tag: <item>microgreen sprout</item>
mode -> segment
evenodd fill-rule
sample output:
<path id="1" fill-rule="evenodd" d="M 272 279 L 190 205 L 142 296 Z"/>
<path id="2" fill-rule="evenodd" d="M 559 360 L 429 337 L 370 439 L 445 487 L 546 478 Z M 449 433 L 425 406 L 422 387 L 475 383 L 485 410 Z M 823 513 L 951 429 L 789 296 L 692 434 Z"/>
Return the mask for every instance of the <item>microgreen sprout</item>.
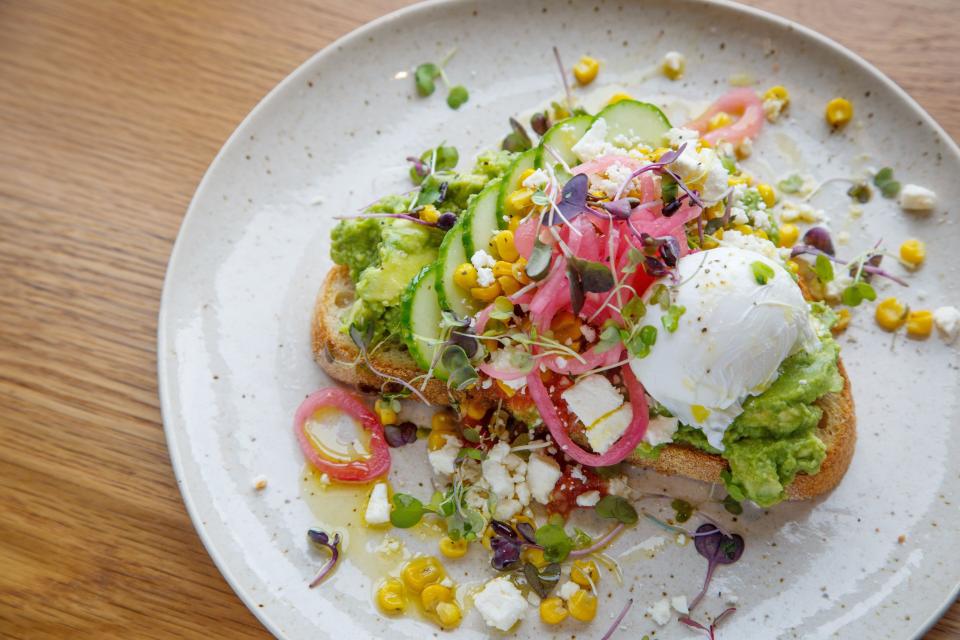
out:
<path id="1" fill-rule="evenodd" d="M 341 538 L 339 533 L 335 533 L 331 541 L 328 534 L 322 530 L 310 529 L 308 532 L 308 537 L 311 542 L 316 545 L 330 550 L 330 556 L 327 562 L 323 565 L 318 573 L 309 584 L 309 588 L 313 588 L 319 584 L 327 577 L 337 564 L 339 557 L 339 545 Z"/>
<path id="2" fill-rule="evenodd" d="M 532 141 L 522 124 L 512 117 L 508 119 L 512 130 L 504 139 L 501 144 L 501 148 L 506 151 L 516 152 L 520 152 L 528 150 L 532 148 Z"/>
<path id="3" fill-rule="evenodd" d="M 834 272 L 832 263 L 828 257 L 822 253 L 816 256 L 813 268 L 814 272 L 821 283 L 826 284 L 830 282 L 834 279 Z"/>
<path id="4" fill-rule="evenodd" d="M 694 539 L 695 547 L 698 553 L 708 561 L 708 566 L 704 584 L 699 594 L 693 598 L 689 606 L 689 610 L 693 610 L 705 595 L 717 566 L 735 563 L 741 556 L 744 550 L 744 539 L 738 534 L 726 535 L 715 525 L 707 523 L 700 526 L 696 531 L 698 535 Z"/>
<path id="5" fill-rule="evenodd" d="M 684 306 L 676 305 L 670 305 L 666 313 L 661 318 L 661 322 L 663 326 L 668 332 L 672 333 L 677 330 L 680 317 L 685 313 L 686 309 Z"/>
<path id="6" fill-rule="evenodd" d="M 614 519 L 623 524 L 632 525 L 638 521 L 638 515 L 636 510 L 627 500 L 622 497 L 611 494 L 603 497 L 594 508 L 597 515 L 602 518 L 607 519 Z"/>
<path id="7" fill-rule="evenodd" d="M 692 628 L 700 630 L 707 634 L 708 640 L 715 640 L 715 636 L 716 630 L 720 623 L 727 617 L 735 612 L 737 608 L 731 607 L 720 613 L 708 627 L 694 620 L 688 615 L 679 618 L 678 621 L 683 624 Z"/>
<path id="8" fill-rule="evenodd" d="M 385 425 L 384 430 L 385 438 L 389 446 L 395 448 L 401 447 L 407 444 L 411 444 L 417 440 L 417 426 L 413 423 L 408 421 L 397 425 Z"/>
<path id="9" fill-rule="evenodd" d="M 884 167 L 877 172 L 873 178 L 873 183 L 880 191 L 884 198 L 895 198 L 899 193 L 901 188 L 901 184 L 893 178 L 893 169 L 889 167 Z"/>
<path id="10" fill-rule="evenodd" d="M 559 50 L 555 45 L 552 49 L 559 71 L 561 77 L 566 98 L 566 110 L 569 111 L 573 110 L 574 106 L 574 102 L 564 66 L 562 62 Z"/>
<path id="11" fill-rule="evenodd" d="M 466 88 L 462 85 L 457 85 L 450 88 L 447 98 L 447 103 L 449 107 L 455 110 L 457 109 L 469 100 L 469 94 Z"/>
<path id="12" fill-rule="evenodd" d="M 414 395 L 422 402 L 428 406 L 432 406 L 428 399 L 418 390 L 408 382 L 398 377 L 390 375 L 381 371 L 374 366 L 370 360 L 367 349 L 373 334 L 372 327 L 369 327 L 365 333 L 361 329 L 352 323 L 349 328 L 348 332 L 352 340 L 358 349 L 360 358 L 368 370 L 375 375 L 381 378 L 386 382 L 391 382 L 397 384 L 410 392 Z"/>
<path id="13" fill-rule="evenodd" d="M 543 136 L 550 127 L 551 125 L 549 115 L 547 111 L 537 112 L 531 117 L 530 122 L 531 127 L 539 136 Z"/>
<path id="14" fill-rule="evenodd" d="M 536 566 L 529 562 L 525 562 L 523 568 L 524 578 L 533 591 L 542 598 L 546 598 L 558 583 L 561 573 L 561 567 L 559 563 L 550 563 L 541 570 L 538 570 Z"/>
<path id="15" fill-rule="evenodd" d="M 795 194 L 800 192 L 803 187 L 804 181 L 802 177 L 798 174 L 793 174 L 778 182 L 777 186 L 781 192 L 789 194 Z"/>
<path id="16" fill-rule="evenodd" d="M 600 640 L 608 640 L 612 637 L 627 614 L 634 602 L 634 598 L 630 598 L 622 609 L 609 628 L 601 638 Z"/>
<path id="17" fill-rule="evenodd" d="M 439 78 L 449 87 L 447 99 L 448 106 L 453 109 L 457 109 L 469 99 L 469 95 L 465 87 L 461 85 L 450 86 L 444 69 L 457 50 L 453 48 L 439 65 L 431 62 L 422 63 L 416 67 L 413 76 L 418 94 L 422 97 L 428 97 L 436 91 L 436 79 Z"/>
<path id="18" fill-rule="evenodd" d="M 872 196 L 872 190 L 866 181 L 858 181 L 847 190 L 847 195 L 858 202 L 862 204 L 869 202 Z"/>
<path id="19" fill-rule="evenodd" d="M 755 261 L 751 263 L 751 269 L 757 284 L 764 285 L 776 275 L 772 267 L 761 261 Z"/>

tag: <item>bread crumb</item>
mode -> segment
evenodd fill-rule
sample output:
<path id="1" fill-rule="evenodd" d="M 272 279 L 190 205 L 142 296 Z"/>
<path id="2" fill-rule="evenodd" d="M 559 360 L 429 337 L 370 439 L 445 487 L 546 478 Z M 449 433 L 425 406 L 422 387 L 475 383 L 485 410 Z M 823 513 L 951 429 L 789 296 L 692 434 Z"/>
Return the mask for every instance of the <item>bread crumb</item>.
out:
<path id="1" fill-rule="evenodd" d="M 268 482 L 266 476 L 262 475 L 258 475 L 253 480 L 253 486 L 256 491 L 260 491 L 264 490 L 267 486 Z"/>

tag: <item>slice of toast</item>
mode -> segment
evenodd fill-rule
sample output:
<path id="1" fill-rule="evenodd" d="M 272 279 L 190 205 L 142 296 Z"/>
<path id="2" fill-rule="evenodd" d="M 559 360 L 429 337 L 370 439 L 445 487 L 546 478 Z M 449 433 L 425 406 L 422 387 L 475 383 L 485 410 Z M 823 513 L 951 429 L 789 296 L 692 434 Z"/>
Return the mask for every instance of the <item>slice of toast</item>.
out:
<path id="1" fill-rule="evenodd" d="M 315 359 L 332 378 L 367 392 L 379 392 L 384 381 L 358 362 L 359 352 L 349 336 L 340 330 L 342 318 L 354 300 L 354 289 L 346 267 L 336 265 L 327 276 L 316 303 L 312 325 L 312 346 Z M 852 459 L 856 438 L 856 420 L 850 382 L 841 360 L 838 365 L 845 384 L 841 392 L 827 394 L 816 402 L 824 410 L 816 434 L 826 445 L 827 455 L 818 473 L 814 475 L 800 473 L 786 489 L 790 500 L 808 499 L 830 491 L 840 482 Z M 721 456 L 708 453 L 686 445 L 670 444 L 664 447 L 656 461 L 635 455 L 627 460 L 636 466 L 651 468 L 661 473 L 682 476 L 710 483 L 721 482 L 720 473 L 727 468 L 727 463 Z M 383 373 L 408 381 L 422 374 L 404 347 L 394 347 L 379 350 L 370 357 L 372 364 Z M 453 401 L 469 401 L 491 405 L 497 402 L 498 394 L 494 388 L 478 388 L 451 395 L 443 382 L 432 379 L 421 389 L 424 395 L 432 404 L 448 405 Z"/>

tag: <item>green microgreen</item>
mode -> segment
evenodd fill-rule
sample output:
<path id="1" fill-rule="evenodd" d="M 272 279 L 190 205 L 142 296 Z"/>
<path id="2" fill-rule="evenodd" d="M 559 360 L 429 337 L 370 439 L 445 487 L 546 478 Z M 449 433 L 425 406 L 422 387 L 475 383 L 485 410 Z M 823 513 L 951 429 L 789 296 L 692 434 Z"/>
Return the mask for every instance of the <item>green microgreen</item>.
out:
<path id="1" fill-rule="evenodd" d="M 449 107 L 456 110 L 457 109 L 469 100 L 469 94 L 466 88 L 461 85 L 457 85 L 450 88 L 447 98 L 447 103 Z"/>
<path id="2" fill-rule="evenodd" d="M 848 196 L 862 204 L 869 202 L 872 196 L 872 190 L 866 181 L 857 181 L 847 191 Z"/>
<path id="3" fill-rule="evenodd" d="M 538 281 L 542 280 L 548 275 L 552 256 L 552 246 L 543 242 L 537 238 L 525 269 L 526 274 L 531 280 Z"/>
<path id="4" fill-rule="evenodd" d="M 415 526 L 423 517 L 425 510 L 423 503 L 418 499 L 408 494 L 400 493 L 395 493 L 392 499 L 393 507 L 390 514 L 390 520 L 392 525 L 398 528 L 409 528 Z"/>
<path id="5" fill-rule="evenodd" d="M 693 513 L 694 509 L 692 504 L 685 500 L 677 498 L 677 499 L 672 500 L 671 505 L 675 512 L 675 521 L 679 523 L 683 523 L 689 520 Z"/>
<path id="6" fill-rule="evenodd" d="M 549 562 L 562 562 L 566 559 L 573 547 L 573 541 L 560 524 L 551 523 L 539 527 L 536 531 L 535 538 L 538 545 L 543 548 L 544 558 Z"/>
<path id="7" fill-rule="evenodd" d="M 822 254 L 818 254 L 814 262 L 813 270 L 820 282 L 824 284 L 831 282 L 834 278 L 834 270 L 831 260 L 826 256 Z"/>
<path id="8" fill-rule="evenodd" d="M 440 360 L 442 366 L 448 373 L 447 386 L 457 391 L 462 391 L 478 380 L 478 375 L 464 349 L 458 345 L 448 345 L 443 351 Z"/>
<path id="9" fill-rule="evenodd" d="M 620 496 L 612 495 L 607 495 L 602 498 L 594 508 L 597 515 L 602 518 L 616 520 L 621 523 L 627 525 L 635 524 L 638 520 L 638 515 L 636 510 L 627 500 Z"/>
<path id="10" fill-rule="evenodd" d="M 661 318 L 661 323 L 666 330 L 671 333 L 675 332 L 677 329 L 680 317 L 685 313 L 686 309 L 684 306 L 676 305 L 672 304 Z"/>
<path id="11" fill-rule="evenodd" d="M 882 195 L 886 198 L 893 198 L 898 195 L 901 187 L 900 183 L 894 179 L 893 173 L 893 169 L 889 167 L 884 167 L 875 174 L 873 180 L 874 185 L 880 190 Z"/>
<path id="12" fill-rule="evenodd" d="M 727 495 L 722 502 L 725 510 L 734 515 L 739 515 L 743 513 L 743 508 L 740 502 L 732 497 L 731 495 Z"/>
<path id="13" fill-rule="evenodd" d="M 802 177 L 798 174 L 792 174 L 785 179 L 778 182 L 778 187 L 780 191 L 790 194 L 795 194 L 801 191 L 803 187 L 804 181 Z"/>
<path id="14" fill-rule="evenodd" d="M 435 79 L 441 76 L 442 71 L 439 66 L 433 63 L 422 63 L 415 69 L 414 78 L 417 90 L 420 95 L 424 97 L 432 95 L 435 90 Z"/>
<path id="15" fill-rule="evenodd" d="M 772 267 L 761 261 L 755 261 L 751 263 L 751 268 L 755 279 L 758 284 L 764 285 L 776 275 Z"/>

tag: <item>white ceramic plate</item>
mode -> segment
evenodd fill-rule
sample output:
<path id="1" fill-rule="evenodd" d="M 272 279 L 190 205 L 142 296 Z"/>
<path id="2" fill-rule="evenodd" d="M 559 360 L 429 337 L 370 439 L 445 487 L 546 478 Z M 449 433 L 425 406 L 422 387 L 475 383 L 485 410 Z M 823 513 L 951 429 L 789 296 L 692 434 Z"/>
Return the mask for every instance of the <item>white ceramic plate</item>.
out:
<path id="1" fill-rule="evenodd" d="M 190 514 L 213 559 L 240 597 L 275 635 L 286 638 L 422 637 L 437 630 L 410 617 L 388 622 L 371 607 L 371 572 L 348 562 L 321 589 L 307 590 L 306 583 L 324 557 L 309 548 L 304 531 L 318 520 L 301 488 L 302 460 L 289 427 L 294 410 L 306 393 L 330 383 L 311 360 L 308 329 L 314 297 L 327 270 L 331 216 L 351 212 L 384 193 L 406 189 L 404 157 L 444 140 L 458 146 L 463 157 L 501 140 L 509 117 L 559 93 L 550 47 L 560 45 L 569 63 L 586 50 L 605 61 L 598 84 L 620 82 L 641 99 L 662 100 L 665 93 L 703 102 L 722 93 L 735 73 L 755 78 L 759 88 L 782 83 L 791 89 L 790 118 L 764 131 L 752 165 L 780 176 L 798 169 L 822 178 L 849 174 L 858 167 L 892 165 L 901 179 L 935 188 L 941 204 L 929 217 L 906 216 L 891 201 L 876 198 L 853 220 L 840 185 L 817 202 L 829 212 L 834 230 L 850 232 L 850 254 L 883 237 L 893 248 L 910 235 L 927 240 L 929 261 L 899 295 L 915 305 L 960 304 L 960 272 L 955 264 L 960 230 L 947 212 L 960 197 L 958 148 L 917 104 L 867 63 L 825 38 L 781 19 L 742 7 L 697 1 L 601 2 L 491 0 L 426 3 L 377 20 L 314 56 L 270 93 L 226 143 L 197 190 L 171 257 L 159 319 L 159 372 L 164 420 L 173 464 Z M 718 571 L 714 591 L 737 594 L 739 611 L 721 627 L 725 638 L 910 638 L 928 628 L 956 593 L 960 574 L 958 493 L 960 358 L 936 337 L 921 343 L 877 332 L 868 307 L 859 312 L 842 342 L 858 408 L 860 440 L 851 469 L 840 487 L 824 499 L 751 514 L 730 526 L 747 537 L 747 551 L 738 565 Z M 661 629 L 643 612 L 661 593 L 693 595 L 699 588 L 705 564 L 693 551 L 670 543 L 653 558 L 625 564 L 627 587 L 605 578 L 600 614 L 591 628 L 571 621 L 558 628 L 542 628 L 534 613 L 519 629 L 517 636 L 598 637 L 630 592 L 637 601 L 619 637 L 689 638 L 695 634 L 674 622 Z M 441 95 L 425 100 L 414 97 L 408 71 L 421 61 L 438 59 L 457 46 L 447 73 L 470 88 L 471 100 L 458 113 L 447 108 Z M 853 99 L 856 119 L 841 135 L 830 135 L 822 117 L 824 102 L 838 94 Z M 681 83 L 646 73 L 669 48 L 685 53 L 689 70 Z M 402 487 L 418 481 L 423 451 L 409 450 L 394 466 L 393 482 Z M 647 476 L 646 485 L 701 498 L 704 488 Z M 662 531 L 643 523 L 624 537 L 615 553 Z M 474 611 L 457 633 L 460 638 L 486 635 Z M 725 596 L 710 595 L 700 617 L 723 610 Z M 252 479 L 262 474 L 270 483 L 265 491 L 254 492 Z M 357 536 L 347 556 L 363 556 Z"/>

